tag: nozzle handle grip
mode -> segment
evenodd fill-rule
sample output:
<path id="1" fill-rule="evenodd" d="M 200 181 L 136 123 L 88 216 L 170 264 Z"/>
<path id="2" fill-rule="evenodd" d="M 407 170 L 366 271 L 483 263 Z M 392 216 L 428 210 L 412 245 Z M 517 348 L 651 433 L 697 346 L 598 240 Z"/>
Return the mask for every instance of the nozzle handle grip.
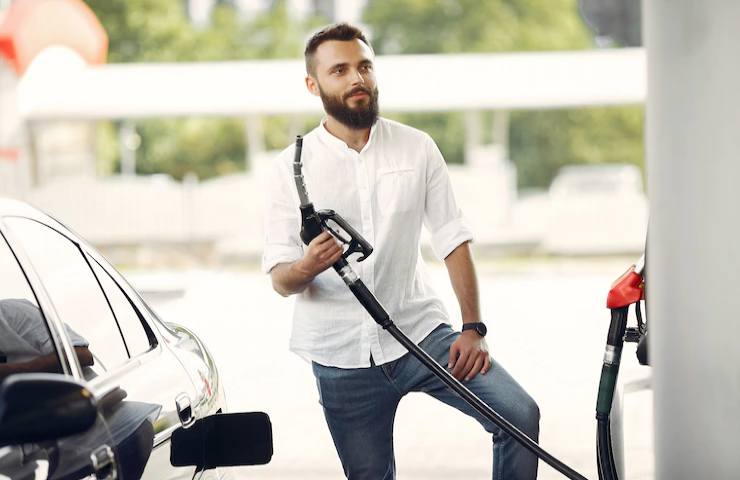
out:
<path id="1" fill-rule="evenodd" d="M 322 233 L 323 229 L 322 222 L 319 216 L 315 211 L 313 204 L 309 203 L 309 204 L 300 206 L 301 218 L 301 227 L 300 236 L 302 241 L 307 245 L 315 238 Z"/>

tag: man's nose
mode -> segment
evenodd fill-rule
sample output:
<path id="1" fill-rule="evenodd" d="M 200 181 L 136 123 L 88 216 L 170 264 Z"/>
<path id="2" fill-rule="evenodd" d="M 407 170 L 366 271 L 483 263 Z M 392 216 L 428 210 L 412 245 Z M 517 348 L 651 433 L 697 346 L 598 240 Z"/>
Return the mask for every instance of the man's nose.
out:
<path id="1" fill-rule="evenodd" d="M 359 70 L 354 70 L 353 77 L 353 85 L 361 84 L 365 84 L 365 79 L 362 74 Z"/>

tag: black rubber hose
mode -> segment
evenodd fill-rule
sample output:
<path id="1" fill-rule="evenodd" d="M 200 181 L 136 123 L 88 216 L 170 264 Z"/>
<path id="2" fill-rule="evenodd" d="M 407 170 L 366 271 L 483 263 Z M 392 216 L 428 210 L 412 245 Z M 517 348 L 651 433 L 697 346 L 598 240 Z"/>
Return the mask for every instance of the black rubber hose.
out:
<path id="1" fill-rule="evenodd" d="M 377 323 L 385 329 L 416 358 L 437 377 L 458 395 L 482 415 L 494 423 L 527 449 L 563 475 L 573 480 L 586 480 L 586 478 L 553 456 L 481 400 L 424 351 L 408 338 L 392 321 L 382 306 L 359 278 L 349 278 L 351 269 L 343 259 L 334 265 L 335 270 L 341 275 L 355 296 Z"/>
<path id="2" fill-rule="evenodd" d="M 610 431 L 610 421 L 608 416 L 600 416 L 597 420 L 597 461 L 600 480 L 618 480 L 613 454 Z"/>

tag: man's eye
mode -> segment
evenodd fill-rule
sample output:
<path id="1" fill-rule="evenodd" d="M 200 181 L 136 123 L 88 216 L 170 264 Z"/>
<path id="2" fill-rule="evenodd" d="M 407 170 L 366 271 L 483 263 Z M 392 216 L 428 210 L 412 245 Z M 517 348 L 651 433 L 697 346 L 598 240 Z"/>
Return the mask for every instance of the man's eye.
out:
<path id="1" fill-rule="evenodd" d="M 360 68 L 364 71 L 372 71 L 373 68 L 372 65 L 371 65 L 367 64 L 369 65 L 364 65 Z"/>
<path id="2" fill-rule="evenodd" d="M 344 72 L 344 68 L 342 67 L 338 67 L 334 69 L 333 69 L 332 73 L 336 74 L 340 74 Z"/>

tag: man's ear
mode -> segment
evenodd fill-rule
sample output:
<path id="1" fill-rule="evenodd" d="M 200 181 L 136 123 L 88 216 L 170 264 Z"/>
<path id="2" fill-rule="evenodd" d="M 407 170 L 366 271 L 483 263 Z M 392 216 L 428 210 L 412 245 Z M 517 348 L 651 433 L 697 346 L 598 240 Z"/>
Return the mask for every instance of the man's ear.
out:
<path id="1" fill-rule="evenodd" d="M 320 92 L 318 87 L 318 83 L 314 77 L 309 74 L 305 78 L 305 83 L 307 88 L 310 93 L 316 96 L 320 96 Z"/>

